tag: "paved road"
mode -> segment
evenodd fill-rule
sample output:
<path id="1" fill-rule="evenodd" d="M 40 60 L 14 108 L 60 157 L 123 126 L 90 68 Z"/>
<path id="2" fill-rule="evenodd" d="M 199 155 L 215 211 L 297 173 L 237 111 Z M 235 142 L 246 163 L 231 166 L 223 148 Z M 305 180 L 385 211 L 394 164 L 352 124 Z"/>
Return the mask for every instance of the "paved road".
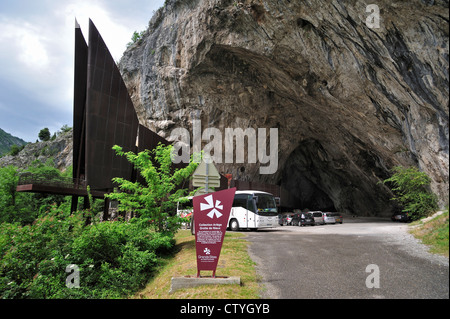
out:
<path id="1" fill-rule="evenodd" d="M 407 225 L 379 219 L 361 218 L 347 218 L 343 224 L 307 227 L 288 226 L 254 232 L 245 232 L 250 242 L 249 251 L 252 258 L 257 264 L 257 270 L 262 278 L 262 298 L 449 298 L 449 273 L 448 258 L 430 254 L 424 246 L 407 233 Z M 367 288 L 366 283 L 376 285 L 376 272 L 373 268 L 365 270 L 371 264 L 379 267 L 379 288 Z"/>

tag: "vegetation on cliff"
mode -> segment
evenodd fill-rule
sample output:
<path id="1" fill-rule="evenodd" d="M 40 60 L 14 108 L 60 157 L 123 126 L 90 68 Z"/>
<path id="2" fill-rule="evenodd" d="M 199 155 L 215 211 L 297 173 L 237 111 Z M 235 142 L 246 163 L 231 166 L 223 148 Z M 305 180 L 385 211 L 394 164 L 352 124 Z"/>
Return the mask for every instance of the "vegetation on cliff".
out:
<path id="1" fill-rule="evenodd" d="M 403 208 L 403 212 L 408 212 L 413 220 L 417 220 L 435 212 L 438 208 L 437 201 L 437 196 L 432 192 L 430 187 L 431 179 L 426 173 L 420 171 L 415 167 L 407 167 L 398 166 L 393 168 L 393 175 L 383 182 L 391 185 L 394 196 L 392 199 L 399 203 Z"/>

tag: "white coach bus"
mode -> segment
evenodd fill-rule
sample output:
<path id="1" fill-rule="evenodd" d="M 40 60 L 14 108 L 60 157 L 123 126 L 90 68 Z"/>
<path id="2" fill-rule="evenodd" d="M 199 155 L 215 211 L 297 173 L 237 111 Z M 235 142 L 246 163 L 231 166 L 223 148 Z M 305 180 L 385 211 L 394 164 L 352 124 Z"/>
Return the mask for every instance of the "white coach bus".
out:
<path id="1" fill-rule="evenodd" d="M 276 201 L 275 197 L 272 194 L 265 192 L 253 190 L 239 190 L 241 191 L 236 191 L 228 223 L 229 228 L 234 231 L 238 231 L 240 229 L 253 229 L 277 227 L 278 225 L 278 215 Z M 180 216 L 191 216 L 190 212 L 193 212 L 192 197 L 189 197 L 189 201 L 184 204 L 178 203 L 177 212 Z M 193 220 L 194 218 L 193 213 L 192 216 L 190 226 L 192 235 L 195 233 Z"/>
<path id="2" fill-rule="evenodd" d="M 241 229 L 252 229 L 276 227 L 278 226 L 277 207 L 275 198 L 272 194 L 265 192 L 253 190 L 242 190 L 240 191 L 236 191 L 232 208 L 229 219 L 229 228 L 234 231 Z"/>

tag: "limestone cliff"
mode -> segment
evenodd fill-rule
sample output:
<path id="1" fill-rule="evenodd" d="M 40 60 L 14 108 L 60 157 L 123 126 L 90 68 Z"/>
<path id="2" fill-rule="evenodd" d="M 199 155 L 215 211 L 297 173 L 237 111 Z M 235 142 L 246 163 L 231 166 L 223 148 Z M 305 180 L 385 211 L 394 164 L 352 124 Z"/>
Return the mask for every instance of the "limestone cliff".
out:
<path id="1" fill-rule="evenodd" d="M 46 163 L 50 158 L 55 166 L 55 167 L 64 172 L 68 167 L 72 165 L 73 139 L 72 129 L 66 132 L 59 133 L 55 139 L 33 143 L 28 143 L 16 156 L 7 155 L 0 158 L 0 167 L 5 167 L 9 165 L 16 166 L 21 169 L 25 169 L 31 166 L 33 162 L 37 160 L 42 163 Z"/>
<path id="2" fill-rule="evenodd" d="M 271 175 L 259 175 L 258 164 L 218 164 L 219 170 L 241 178 L 281 184 L 298 198 L 298 208 L 322 209 L 329 208 L 365 215 L 386 215 L 392 210 L 389 189 L 377 183 L 389 175 L 389 169 L 396 165 L 417 165 L 433 178 L 433 191 L 439 194 L 442 204 L 448 201 L 449 140 L 448 127 L 449 76 L 448 1 L 413 0 L 409 1 L 379 0 L 379 28 L 369 27 L 366 20 L 372 12 L 365 12 L 372 1 L 365 0 L 167 0 L 165 6 L 155 13 L 143 38 L 124 53 L 120 66 L 142 124 L 167 137 L 175 126 L 191 129 L 193 119 L 201 119 L 203 128 L 215 127 L 223 131 L 226 127 L 279 128 L 279 164 L 277 172 Z"/>

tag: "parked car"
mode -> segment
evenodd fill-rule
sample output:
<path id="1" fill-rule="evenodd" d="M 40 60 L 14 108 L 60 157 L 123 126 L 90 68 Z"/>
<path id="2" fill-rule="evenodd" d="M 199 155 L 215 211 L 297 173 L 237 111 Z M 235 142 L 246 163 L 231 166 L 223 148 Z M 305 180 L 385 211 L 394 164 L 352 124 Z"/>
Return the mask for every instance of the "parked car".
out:
<path id="1" fill-rule="evenodd" d="M 324 219 L 324 223 L 327 224 L 335 224 L 336 222 L 335 216 L 334 213 L 328 212 L 324 212 L 323 215 Z"/>
<path id="2" fill-rule="evenodd" d="M 316 225 L 318 224 L 322 225 L 325 224 L 324 219 L 323 213 L 320 211 L 312 211 L 309 213 L 312 213 Z"/>
<path id="3" fill-rule="evenodd" d="M 298 226 L 298 224 L 301 218 L 301 214 L 297 213 L 293 214 L 292 215 L 291 225 L 296 226 Z"/>
<path id="4" fill-rule="evenodd" d="M 285 226 L 289 225 L 292 225 L 293 214 L 290 214 L 286 215 L 284 226 L 285 224 Z"/>
<path id="5" fill-rule="evenodd" d="M 343 223 L 343 219 L 342 214 L 341 214 L 337 212 L 338 213 L 334 213 L 335 215 L 336 224 L 337 223 L 343 224 L 341 223 Z"/>
<path id="6" fill-rule="evenodd" d="M 312 214 L 310 213 L 299 213 L 294 215 L 292 222 L 292 225 L 297 226 L 304 226 L 309 225 L 314 226 L 315 224 L 314 218 Z"/>
<path id="7" fill-rule="evenodd" d="M 391 216 L 391 220 L 393 221 L 406 222 L 404 223 L 411 222 L 411 217 L 410 217 L 408 212 L 397 212 L 399 213 L 395 213 Z"/>
<path id="8" fill-rule="evenodd" d="M 278 217 L 278 221 L 279 225 L 284 226 L 291 225 L 292 221 L 292 218 L 293 214 L 291 213 L 285 213 L 283 214 L 279 214 Z"/>

